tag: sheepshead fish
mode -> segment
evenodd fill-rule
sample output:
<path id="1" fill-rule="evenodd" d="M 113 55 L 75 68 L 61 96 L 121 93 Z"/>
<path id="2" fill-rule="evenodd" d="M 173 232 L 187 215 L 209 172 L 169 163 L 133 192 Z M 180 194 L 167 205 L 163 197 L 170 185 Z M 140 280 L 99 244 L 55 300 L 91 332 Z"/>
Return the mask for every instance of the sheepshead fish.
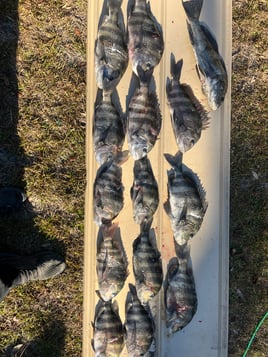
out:
<path id="1" fill-rule="evenodd" d="M 200 138 L 202 130 L 208 127 L 208 117 L 201 105 L 194 96 L 189 86 L 185 84 L 180 84 L 180 79 L 183 62 L 183 60 L 176 62 L 173 54 L 171 54 L 171 73 L 172 79 L 167 78 L 166 89 L 167 97 L 170 111 L 173 130 L 179 150 L 184 153 L 192 148 Z"/>
<path id="2" fill-rule="evenodd" d="M 162 264 L 161 260 L 161 256 L 157 248 L 156 243 L 152 245 L 151 239 L 152 239 L 149 235 L 152 219 L 151 220 L 141 225 L 141 231 L 139 236 L 135 240 L 133 244 L 133 268 L 136 284 L 135 282 L 136 287 L 137 295 L 142 305 L 146 305 L 159 291 L 161 289 L 163 278 Z"/>
<path id="3" fill-rule="evenodd" d="M 119 293 L 123 287 L 126 279 L 128 275 L 128 264 L 126 254 L 122 244 L 116 235 L 118 226 L 117 224 L 113 224 L 109 225 L 103 225 L 100 230 L 101 236 L 100 244 L 98 245 L 97 254 L 97 272 L 99 289 L 99 293 L 101 297 L 104 301 L 108 301 L 115 297 Z"/>
<path id="4" fill-rule="evenodd" d="M 166 324 L 168 331 L 168 336 L 183 328 L 188 324 L 189 324 L 196 312 L 197 308 L 197 299 L 194 279 L 192 271 L 188 266 L 189 256 L 189 245 L 177 247 L 177 256 L 171 259 L 168 267 L 167 276 L 167 283 L 165 287 L 164 298 L 165 296 L 166 320 Z"/>
<path id="5" fill-rule="evenodd" d="M 219 53 L 217 41 L 206 24 L 199 21 L 200 14 L 204 0 L 181 0 L 188 19 L 187 25 L 190 39 L 195 54 L 197 65 L 197 70 L 201 83 L 203 92 L 207 96 L 208 102 L 212 110 L 216 110 L 224 100 L 228 85 L 228 80 L 226 67 L 223 59 Z"/>
<path id="6" fill-rule="evenodd" d="M 119 13 L 121 12 L 121 8 L 122 0 L 107 0 L 108 12 L 110 13 L 104 17 L 100 26 L 99 26 L 97 38 L 95 44 L 95 69 L 97 85 L 101 89 L 108 90 L 116 87 L 126 70 L 128 63 L 128 53 L 126 41 L 125 27 L 123 21 L 120 21 Z"/>
<path id="7" fill-rule="evenodd" d="M 130 192 L 133 206 L 135 223 L 141 224 L 143 222 L 152 218 L 158 206 L 159 202 L 158 184 L 154 176 L 150 161 L 147 157 L 143 158 L 135 161 L 134 166 L 134 181 Z"/>
<path id="8" fill-rule="evenodd" d="M 136 160 L 140 159 L 148 154 L 155 144 L 161 128 L 162 120 L 157 96 L 154 90 L 149 88 L 150 82 L 152 77 L 153 69 L 145 71 L 139 66 L 137 68 L 140 80 L 140 87 L 137 88 L 132 97 L 129 104 L 127 118 L 127 135 L 129 150 L 135 161 Z"/>
<path id="9" fill-rule="evenodd" d="M 144 71 L 156 66 L 160 61 L 162 57 L 164 49 L 164 43 L 162 29 L 151 12 L 150 3 L 145 0 L 133 0 L 132 5 L 128 14 L 128 21 L 127 25 L 128 31 L 128 45 L 129 57 L 131 60 L 134 73 L 138 76 L 137 66 L 140 65 Z"/>
<path id="10" fill-rule="evenodd" d="M 95 106 L 93 129 L 93 134 L 94 148 L 96 159 L 100 165 L 113 158 L 118 152 L 122 150 L 123 145 L 125 137 L 125 132 L 123 119 L 117 108 L 115 106 L 112 99 L 112 92 L 106 91 L 98 90 Z"/>
<path id="11" fill-rule="evenodd" d="M 94 210 L 94 219 L 97 225 L 106 224 L 110 223 L 119 213 L 123 207 L 123 192 L 124 188 L 122 182 L 122 168 L 120 167 L 128 158 L 128 151 L 122 151 L 124 152 L 119 152 L 115 158 L 101 165 L 97 172 L 94 184 L 94 200 L 93 204 Z"/>
<path id="12" fill-rule="evenodd" d="M 92 346 L 96 357 L 101 357 L 105 356 L 114 357 L 119 356 L 123 349 L 124 345 L 124 337 L 123 326 L 119 314 L 117 301 L 111 302 L 112 301 L 106 302 L 100 300 L 96 308 L 94 324 L 93 325 L 94 332 L 92 342 Z"/>
<path id="13" fill-rule="evenodd" d="M 147 310 L 141 304 L 137 296 L 135 287 L 131 284 L 129 284 L 129 292 L 126 301 L 126 309 L 125 313 L 126 317 L 125 328 L 125 338 L 128 356 L 132 357 L 136 357 L 143 356 L 148 350 L 153 340 L 154 326 L 152 318 Z"/>
<path id="14" fill-rule="evenodd" d="M 182 165 L 182 153 L 178 152 L 175 156 L 168 154 L 164 154 L 166 159 L 172 167 L 172 169 L 168 171 L 168 200 L 165 202 L 164 207 L 170 218 L 175 241 L 180 245 L 184 244 L 198 232 L 201 226 L 207 207 L 207 203 L 205 199 L 205 193 L 197 176 L 191 171 Z"/>

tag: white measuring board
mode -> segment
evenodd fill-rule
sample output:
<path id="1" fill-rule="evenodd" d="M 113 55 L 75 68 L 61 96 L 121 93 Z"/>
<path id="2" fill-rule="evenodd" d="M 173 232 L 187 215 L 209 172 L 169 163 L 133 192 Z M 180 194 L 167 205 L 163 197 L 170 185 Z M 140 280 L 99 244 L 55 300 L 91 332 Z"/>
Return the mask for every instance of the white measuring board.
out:
<path id="1" fill-rule="evenodd" d="M 157 312 L 156 350 L 155 357 L 227 357 L 228 337 L 228 290 L 229 222 L 229 173 L 231 58 L 231 0 L 204 0 L 200 19 L 208 24 L 216 37 L 220 52 L 224 59 L 228 71 L 229 87 L 224 103 L 217 111 L 210 113 L 210 127 L 203 131 L 197 144 L 183 156 L 183 162 L 198 175 L 207 194 L 208 208 L 200 230 L 190 242 L 192 267 L 195 280 L 198 302 L 197 312 L 190 323 L 184 329 L 167 338 L 162 288 L 153 305 Z M 162 128 L 156 145 L 148 155 L 159 186 L 160 201 L 152 226 L 156 235 L 165 273 L 170 258 L 175 255 L 170 221 L 163 208 L 163 204 L 167 198 L 167 170 L 171 168 L 162 155 L 167 152 L 174 155 L 178 150 L 172 129 L 165 88 L 167 75 L 170 77 L 170 53 L 174 53 L 176 60 L 183 58 L 183 65 L 181 81 L 190 84 L 194 93 L 206 107 L 206 100 L 201 91 L 200 84 L 195 68 L 195 60 L 187 30 L 185 13 L 180 0 L 171 0 L 163 1 L 151 0 L 151 10 L 162 27 L 165 41 L 165 50 L 161 61 L 154 71 L 154 77 L 162 115 Z M 86 150 L 87 178 L 85 228 L 83 339 L 83 357 L 95 356 L 90 343 L 94 333 L 91 324 L 94 319 L 95 307 L 99 299 L 95 293 L 97 289 L 96 262 L 96 243 L 98 228 L 93 221 L 93 186 L 98 166 L 95 159 L 93 150 L 92 129 L 94 106 L 97 90 L 94 65 L 94 45 L 97 34 L 98 23 L 103 7 L 103 1 L 89 1 L 88 9 L 87 104 L 87 133 Z M 122 240 L 128 257 L 130 274 L 122 291 L 116 296 L 122 321 L 125 320 L 125 301 L 129 282 L 134 283 L 132 271 L 132 243 L 139 234 L 139 226 L 134 222 L 130 194 L 130 188 L 133 182 L 133 158 L 122 165 L 125 202 L 123 210 L 115 220 L 119 224 Z M 132 73 L 131 62 L 129 62 L 128 68 L 117 88 L 121 104 L 124 112 Z M 122 6 L 125 24 L 127 23 L 126 12 L 128 2 L 124 0 Z M 128 356 L 125 347 L 120 356 Z M 123 149 L 127 149 L 126 141 Z"/>

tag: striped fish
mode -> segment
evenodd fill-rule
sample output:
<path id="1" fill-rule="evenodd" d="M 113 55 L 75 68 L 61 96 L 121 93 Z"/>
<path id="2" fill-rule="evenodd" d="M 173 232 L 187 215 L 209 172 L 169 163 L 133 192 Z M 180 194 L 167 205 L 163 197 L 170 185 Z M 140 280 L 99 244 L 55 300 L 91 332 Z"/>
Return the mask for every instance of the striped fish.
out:
<path id="1" fill-rule="evenodd" d="M 182 165 L 182 153 L 178 152 L 175 156 L 168 154 L 164 154 L 166 159 L 172 167 L 172 169 L 168 171 L 168 200 L 165 202 L 164 207 L 170 218 L 175 241 L 180 245 L 184 244 L 198 232 L 201 226 L 207 207 L 207 203 L 205 199 L 205 193 L 199 180 L 196 174 Z"/>
<path id="2" fill-rule="evenodd" d="M 129 104 L 127 116 L 127 137 L 129 150 L 134 159 L 137 160 L 147 155 L 154 146 L 161 129 L 162 120 L 157 96 L 154 90 L 149 88 L 150 82 L 152 77 L 153 69 L 145 71 L 138 65 L 138 72 L 140 80 L 140 87 L 137 88 L 132 97 Z"/>
<path id="3" fill-rule="evenodd" d="M 143 69 L 145 71 L 156 66 L 160 61 L 162 57 L 164 49 L 164 44 L 163 35 L 161 27 L 156 20 L 151 11 L 149 2 L 145 0 L 133 0 L 128 15 L 128 21 L 127 25 L 128 31 L 128 45 L 129 57 L 131 60 L 134 73 L 138 75 L 137 68 L 139 64 Z"/>
<path id="4" fill-rule="evenodd" d="M 137 224 L 142 224 L 142 222 L 149 220 L 152 218 L 159 204 L 159 200 L 158 185 L 153 173 L 150 161 L 147 157 L 135 161 L 134 166 L 134 181 L 130 191 L 134 213 L 134 219 Z"/>
<path id="5" fill-rule="evenodd" d="M 92 342 L 92 346 L 95 353 L 95 357 L 115 357 L 119 356 L 123 349 L 124 345 L 124 337 L 123 326 L 119 314 L 117 301 L 111 302 L 112 301 L 106 302 L 100 300 L 96 308 L 95 318 L 94 322 L 93 327 L 94 332 Z"/>
<path id="6" fill-rule="evenodd" d="M 116 235 L 118 224 L 107 225 L 103 225 L 100 230 L 101 236 L 100 243 L 97 248 L 97 272 L 99 289 L 99 293 L 101 297 L 104 301 L 108 301 L 115 297 L 119 293 L 123 287 L 126 279 L 128 275 L 128 264 L 126 254 L 123 247 L 121 242 Z"/>
<path id="7" fill-rule="evenodd" d="M 167 282 L 165 285 L 164 294 L 166 314 L 166 324 L 168 331 L 168 336 L 183 328 L 188 324 L 189 324 L 196 312 L 197 308 L 197 299 L 194 279 L 192 271 L 188 266 L 190 250 L 188 245 L 183 246 L 177 246 L 177 256 L 171 259 L 168 266 L 167 277 Z"/>
<path id="8" fill-rule="evenodd" d="M 126 39 L 125 27 L 122 19 L 121 8 L 122 0 L 107 0 L 107 3 L 109 14 L 104 17 L 100 26 L 99 26 L 97 38 L 95 44 L 95 69 L 97 85 L 101 89 L 108 90 L 116 87 L 126 70 L 128 63 L 128 53 Z"/>
<path id="9" fill-rule="evenodd" d="M 98 90 L 95 106 L 93 129 L 93 134 L 94 148 L 96 159 L 100 165 L 113 158 L 118 152 L 122 150 L 123 145 L 125 137 L 125 133 L 124 124 L 122 116 L 117 109 L 114 104 L 112 98 L 112 92 L 106 91 Z"/>
<path id="10" fill-rule="evenodd" d="M 172 126 L 175 137 L 178 147 L 181 152 L 185 152 L 191 149 L 199 139 L 201 135 L 201 131 L 208 127 L 208 118 L 205 111 L 192 93 L 190 86 L 180 83 L 180 79 L 183 62 L 183 60 L 181 60 L 176 63 L 174 55 L 171 53 L 171 73 L 172 79 L 167 78 L 166 89 L 167 97 L 170 110 Z"/>
<path id="11" fill-rule="evenodd" d="M 191 43 L 192 44 L 197 64 L 196 68 L 200 79 L 203 93 L 207 96 L 208 102 L 212 110 L 216 110 L 223 102 L 228 88 L 228 79 L 226 67 L 224 61 L 219 52 L 217 41 L 206 24 L 199 21 L 199 19 L 203 3 L 203 0 L 181 0 L 188 20 L 187 23 L 188 31 Z"/>
<path id="12" fill-rule="evenodd" d="M 161 288 L 163 276 L 161 257 L 156 245 L 151 243 L 151 237 L 149 237 L 149 233 L 152 221 L 152 218 L 149 222 L 141 224 L 141 231 L 139 236 L 135 240 L 133 244 L 133 268 L 136 284 L 135 282 L 138 297 L 142 305 L 146 305 L 159 291 Z"/>
<path id="13" fill-rule="evenodd" d="M 122 151 L 124 152 L 119 152 L 115 158 L 101 165 L 97 172 L 93 188 L 94 192 L 94 200 L 93 204 L 94 210 L 94 220 L 97 225 L 106 224 L 110 223 L 119 213 L 123 207 L 123 192 L 124 188 L 122 182 L 122 168 L 120 167 L 128 158 L 128 151 Z"/>
<path id="14" fill-rule="evenodd" d="M 144 355 L 148 351 L 153 340 L 154 330 L 154 324 L 152 319 L 149 313 L 141 304 L 137 296 L 135 287 L 131 284 L 129 284 L 129 291 L 126 302 L 126 309 L 125 313 L 126 317 L 125 326 L 125 338 L 128 356 L 133 357 L 139 357 Z"/>

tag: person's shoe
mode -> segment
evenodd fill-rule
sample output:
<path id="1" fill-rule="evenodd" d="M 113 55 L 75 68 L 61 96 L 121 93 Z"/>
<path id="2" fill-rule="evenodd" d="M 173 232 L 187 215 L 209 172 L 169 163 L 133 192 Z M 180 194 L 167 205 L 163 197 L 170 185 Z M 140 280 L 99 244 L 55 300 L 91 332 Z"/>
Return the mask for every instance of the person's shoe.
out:
<path id="1" fill-rule="evenodd" d="M 15 187 L 1 187 L 0 190 L 0 214 L 9 214 L 19 209 L 25 201 L 26 201 L 27 197 L 24 192 L 20 189 Z"/>
<path id="2" fill-rule="evenodd" d="M 0 253 L 0 264 L 3 268 L 4 265 L 8 269 L 17 271 L 17 275 L 13 280 L 10 287 L 14 287 L 18 285 L 23 284 L 29 281 L 40 280 L 44 280 L 55 277 L 64 271 L 66 265 L 63 258 L 52 251 L 42 251 L 32 255 L 28 256 L 23 256 L 12 254 Z"/>

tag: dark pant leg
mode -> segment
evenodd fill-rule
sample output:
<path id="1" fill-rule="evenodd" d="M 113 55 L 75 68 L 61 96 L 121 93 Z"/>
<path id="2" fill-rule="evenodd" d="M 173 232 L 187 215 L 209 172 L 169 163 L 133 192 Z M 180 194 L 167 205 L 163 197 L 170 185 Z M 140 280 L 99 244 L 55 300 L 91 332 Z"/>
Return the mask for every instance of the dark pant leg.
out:
<path id="1" fill-rule="evenodd" d="M 3 299 L 8 292 L 9 290 L 12 286 L 13 281 L 19 276 L 20 272 L 18 269 L 5 263 L 6 264 L 1 264 L 1 261 L 0 263 L 0 301 Z"/>

